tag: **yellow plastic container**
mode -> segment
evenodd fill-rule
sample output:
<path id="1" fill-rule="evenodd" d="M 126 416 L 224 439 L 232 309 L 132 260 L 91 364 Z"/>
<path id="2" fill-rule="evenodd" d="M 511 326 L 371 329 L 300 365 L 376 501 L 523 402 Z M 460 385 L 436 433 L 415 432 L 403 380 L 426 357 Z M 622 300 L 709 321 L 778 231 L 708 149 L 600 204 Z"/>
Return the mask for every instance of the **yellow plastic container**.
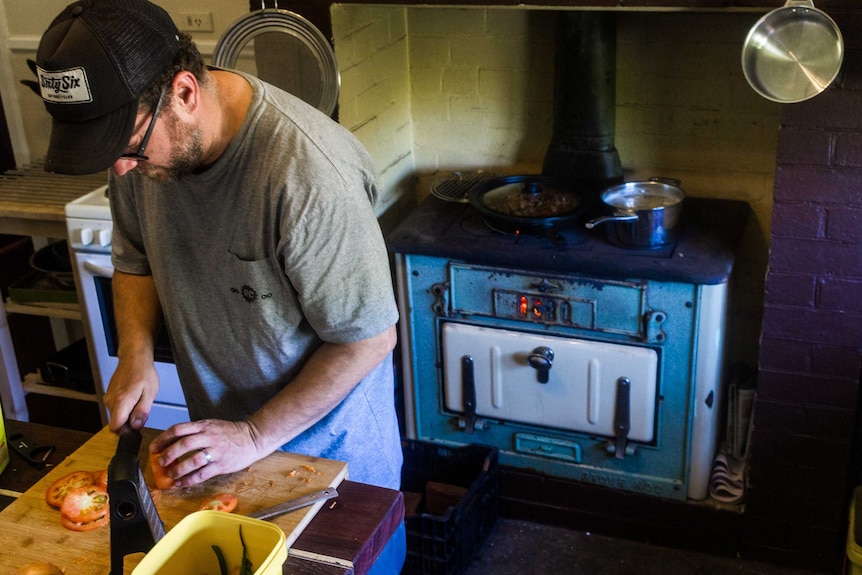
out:
<path id="1" fill-rule="evenodd" d="M 856 541 L 854 535 L 855 531 L 856 509 L 860 509 L 860 519 L 862 519 L 862 487 L 855 487 L 853 495 L 853 499 L 850 503 L 849 519 L 846 554 L 848 559 L 845 571 L 847 575 L 862 575 L 862 541 Z"/>
<path id="2" fill-rule="evenodd" d="M 2 410 L 2 406 L 0 406 L 0 474 L 5 469 L 9 462 L 9 454 L 6 436 L 4 420 Z"/>
<path id="3" fill-rule="evenodd" d="M 242 546 L 239 536 L 240 526 L 255 575 L 281 575 L 282 566 L 287 557 L 286 537 L 281 528 L 270 522 L 219 511 L 204 510 L 195 512 L 185 517 L 160 540 L 134 569 L 131 575 L 175 575 L 183 573 L 220 575 L 219 561 L 211 546 L 216 545 L 223 551 L 229 572 L 241 564 Z"/>

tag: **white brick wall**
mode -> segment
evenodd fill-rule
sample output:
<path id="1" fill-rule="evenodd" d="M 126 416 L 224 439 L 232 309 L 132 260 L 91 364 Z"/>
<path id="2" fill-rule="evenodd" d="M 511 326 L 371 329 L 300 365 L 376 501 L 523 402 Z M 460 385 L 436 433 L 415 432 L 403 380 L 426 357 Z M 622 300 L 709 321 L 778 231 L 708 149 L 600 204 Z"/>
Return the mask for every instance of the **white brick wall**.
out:
<path id="1" fill-rule="evenodd" d="M 332 7 L 332 17 L 336 56 L 340 67 L 342 88 L 339 100 L 339 121 L 354 132 L 373 156 L 384 193 L 378 208 L 379 216 L 391 211 L 389 219 L 398 219 L 401 214 L 395 205 L 402 199 L 412 199 L 414 188 L 412 181 L 416 170 L 412 152 L 413 138 L 411 127 L 408 60 L 405 12 L 403 8 L 358 6 L 343 7 L 336 5 Z"/>
<path id="2" fill-rule="evenodd" d="M 542 158 L 549 142 L 552 113 L 552 70 L 553 36 L 541 31 L 552 24 L 554 14 L 527 10 L 411 8 L 407 10 L 415 155 L 420 177 L 419 197 L 427 194 L 426 180 L 438 172 L 482 168 L 508 172 L 528 170 L 533 171 Z"/>

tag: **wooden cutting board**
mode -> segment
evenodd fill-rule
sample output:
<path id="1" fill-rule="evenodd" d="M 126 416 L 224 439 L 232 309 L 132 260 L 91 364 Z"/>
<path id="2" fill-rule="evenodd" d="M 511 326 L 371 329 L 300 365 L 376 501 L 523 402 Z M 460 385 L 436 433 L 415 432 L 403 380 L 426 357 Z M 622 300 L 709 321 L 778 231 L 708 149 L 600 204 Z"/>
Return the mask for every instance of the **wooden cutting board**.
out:
<path id="1" fill-rule="evenodd" d="M 66 570 L 64 575 L 107 575 L 110 570 L 110 527 L 87 532 L 72 532 L 61 525 L 59 511 L 47 505 L 44 499 L 45 490 L 57 479 L 73 471 L 106 469 L 116 450 L 117 436 L 105 427 L 25 493 L 0 513 L 0 574 L 13 574 L 20 565 L 35 561 L 49 561 Z M 193 488 L 164 491 L 156 505 L 167 532 L 184 517 L 198 508 L 205 497 L 223 492 L 235 493 L 239 499 L 238 513 L 245 514 L 328 487 L 337 487 L 347 475 L 347 464 L 343 462 L 281 452 L 276 452 L 241 472 L 213 478 Z M 289 548 L 325 502 L 272 519 L 285 532 Z M 145 429 L 139 457 L 140 461 L 147 462 L 147 447 L 158 431 Z M 128 575 L 144 555 L 137 553 L 125 556 L 124 574 Z M 155 486 L 148 463 L 141 464 L 147 486 Z"/>

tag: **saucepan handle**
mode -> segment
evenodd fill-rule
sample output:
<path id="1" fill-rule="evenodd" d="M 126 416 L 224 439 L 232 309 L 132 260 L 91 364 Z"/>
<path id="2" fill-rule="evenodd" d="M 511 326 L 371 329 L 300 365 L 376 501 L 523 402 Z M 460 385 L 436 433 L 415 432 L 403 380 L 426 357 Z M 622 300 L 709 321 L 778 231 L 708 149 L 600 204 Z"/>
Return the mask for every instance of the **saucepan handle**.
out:
<path id="1" fill-rule="evenodd" d="M 608 222 L 632 222 L 638 220 L 638 215 L 633 213 L 628 213 L 620 212 L 612 215 L 595 218 L 586 222 L 584 226 L 588 229 L 592 229 L 599 225 Z"/>
<path id="2" fill-rule="evenodd" d="M 648 181 L 653 182 L 662 183 L 678 187 L 681 185 L 681 180 L 675 178 L 665 177 L 650 177 Z"/>

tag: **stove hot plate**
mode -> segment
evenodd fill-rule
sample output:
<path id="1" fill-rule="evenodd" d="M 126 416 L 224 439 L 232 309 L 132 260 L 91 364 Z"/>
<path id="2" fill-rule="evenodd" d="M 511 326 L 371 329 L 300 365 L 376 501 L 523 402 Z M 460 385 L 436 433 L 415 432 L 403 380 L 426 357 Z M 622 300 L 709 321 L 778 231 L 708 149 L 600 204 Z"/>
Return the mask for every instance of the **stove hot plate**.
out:
<path id="1" fill-rule="evenodd" d="M 676 242 L 654 249 L 637 249 L 615 245 L 607 239 L 601 230 L 592 231 L 585 228 L 572 226 L 548 231 L 544 233 L 513 233 L 495 229 L 483 219 L 480 213 L 471 209 L 466 211 L 442 234 L 446 237 L 474 241 L 481 241 L 488 244 L 488 250 L 509 249 L 539 250 L 552 249 L 559 252 L 577 251 L 581 252 L 607 249 L 611 254 L 623 249 L 625 257 L 641 255 L 652 257 L 672 257 Z"/>

